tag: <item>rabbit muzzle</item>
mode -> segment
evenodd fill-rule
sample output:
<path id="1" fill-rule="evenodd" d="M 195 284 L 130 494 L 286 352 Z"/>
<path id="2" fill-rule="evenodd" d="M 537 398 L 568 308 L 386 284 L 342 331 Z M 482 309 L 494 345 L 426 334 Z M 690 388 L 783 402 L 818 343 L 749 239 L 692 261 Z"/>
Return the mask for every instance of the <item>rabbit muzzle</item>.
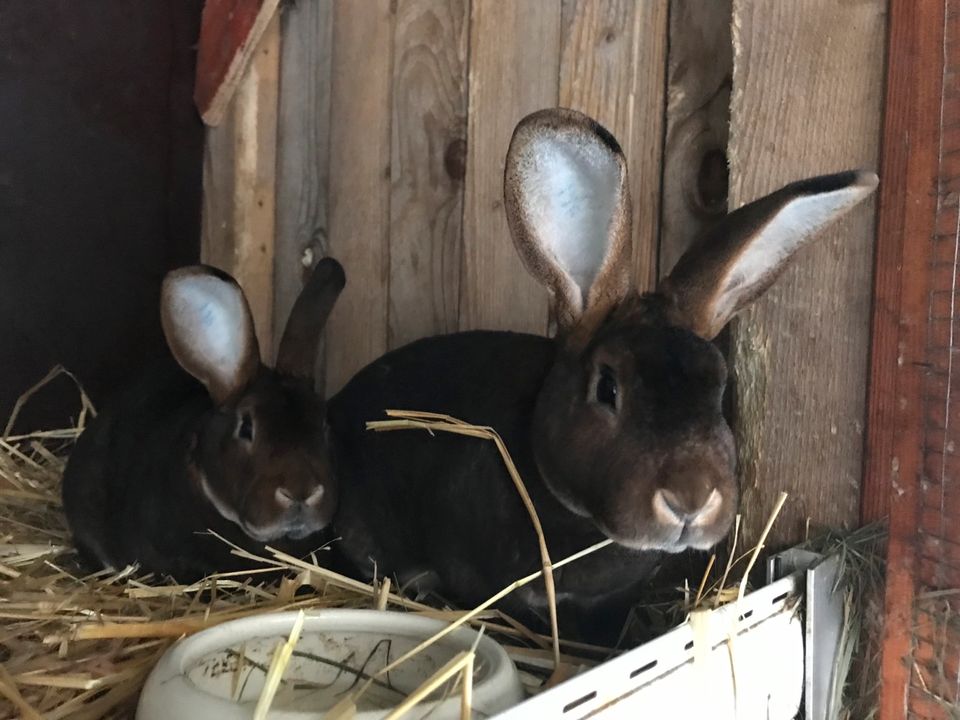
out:
<path id="1" fill-rule="evenodd" d="M 607 487 L 589 513 L 602 531 L 619 544 L 638 550 L 659 550 L 674 553 L 689 549 L 708 549 L 724 538 L 733 522 L 738 502 L 738 492 L 734 473 L 732 440 L 726 432 L 716 431 L 677 444 L 658 458 L 649 456 L 638 458 L 630 471 L 618 476 Z M 630 463 L 618 463 L 621 468 Z"/>
<path id="2" fill-rule="evenodd" d="M 335 504 L 335 494 L 331 484 L 325 482 L 320 475 L 306 468 L 297 468 L 296 471 L 265 481 L 263 489 L 253 501 L 242 526 L 247 534 L 259 541 L 269 541 L 284 538 L 298 540 L 320 531 L 331 521 Z"/>

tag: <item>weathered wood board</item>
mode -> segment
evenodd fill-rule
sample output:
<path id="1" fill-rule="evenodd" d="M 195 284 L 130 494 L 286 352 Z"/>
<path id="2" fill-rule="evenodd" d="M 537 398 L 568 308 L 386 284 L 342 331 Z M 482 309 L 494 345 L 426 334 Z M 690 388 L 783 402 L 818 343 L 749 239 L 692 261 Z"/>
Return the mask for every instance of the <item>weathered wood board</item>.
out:
<path id="1" fill-rule="evenodd" d="M 395 347 L 428 335 L 455 331 L 458 327 L 461 265 L 463 200 L 467 140 L 467 51 L 470 3 L 466 0 L 414 0 L 397 5 L 394 37 L 391 122 L 390 255 L 388 345 Z"/>
<path id="2" fill-rule="evenodd" d="M 357 369 L 387 350 L 387 322 L 389 269 L 391 69 L 394 17 L 390 0 L 358 3 L 334 2 L 333 29 L 328 206 L 330 235 L 328 251 L 344 265 L 348 283 L 328 321 L 326 336 L 327 392 L 336 392 Z"/>
<path id="3" fill-rule="evenodd" d="M 329 252 L 328 209 L 330 126 L 330 95 L 332 44 L 332 0 L 312 0 L 284 6 L 281 17 L 282 36 L 278 122 L 276 235 L 274 253 L 274 304 L 275 350 L 280 340 L 280 334 L 312 263 Z M 317 377 L 324 378 L 324 363 L 320 362 Z"/>
<path id="4" fill-rule="evenodd" d="M 503 209 L 503 178 L 505 154 L 515 124 L 527 113 L 557 104 L 561 14 L 560 2 L 540 3 L 534 13 L 523 0 L 509 0 L 494 3 L 474 2 L 471 9 L 468 132 L 459 329 L 508 329 L 542 334 L 547 330 L 547 292 L 524 271 L 511 241 Z"/>
<path id="5" fill-rule="evenodd" d="M 780 491 L 791 494 L 767 544 L 775 546 L 803 539 L 807 525 L 848 526 L 858 522 L 868 353 L 875 205 L 871 200 L 805 250 L 764 297 L 738 319 L 732 333 L 736 426 L 742 473 L 743 540 L 755 543 Z M 856 167 L 877 168 L 882 98 L 886 3 L 881 0 L 853 3 L 813 0 L 801 3 L 733 0 L 734 64 L 730 137 L 730 207 L 736 207 L 801 177 Z"/>

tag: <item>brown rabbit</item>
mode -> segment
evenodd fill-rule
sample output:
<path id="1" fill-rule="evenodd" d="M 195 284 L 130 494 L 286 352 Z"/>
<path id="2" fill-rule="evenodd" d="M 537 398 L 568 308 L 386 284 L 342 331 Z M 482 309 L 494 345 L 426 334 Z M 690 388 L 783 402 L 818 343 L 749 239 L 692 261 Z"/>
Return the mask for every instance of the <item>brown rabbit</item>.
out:
<path id="1" fill-rule="evenodd" d="M 144 569 L 190 581 L 213 572 L 249 567 L 250 563 L 238 561 L 223 542 L 205 533 L 210 528 L 242 547 L 261 552 L 265 542 L 302 555 L 320 546 L 336 506 L 337 493 L 323 400 L 314 390 L 313 371 L 320 332 L 346 280 L 338 262 L 324 258 L 318 264 L 292 310 L 280 344 L 275 370 L 262 364 L 247 299 L 233 278 L 210 267 L 196 266 L 173 271 L 163 280 L 161 321 L 173 357 L 148 369 L 140 380 L 117 397 L 83 433 L 67 465 L 63 482 L 63 502 L 80 553 L 92 564 L 115 568 L 136 562 Z"/>
<path id="2" fill-rule="evenodd" d="M 732 213 L 684 255 L 656 292 L 639 294 L 631 288 L 631 215 L 625 160 L 615 139 L 592 119 L 568 109 L 538 111 L 519 122 L 510 145 L 505 171 L 505 206 L 516 247 L 529 272 L 551 291 L 560 328 L 556 339 L 504 332 L 468 332 L 424 339 L 389 353 L 362 370 L 330 404 L 330 423 L 340 442 L 341 503 L 333 525 L 343 538 L 340 548 L 360 576 L 369 577 L 374 569 L 435 588 L 469 607 L 540 566 L 538 546 L 530 520 L 492 444 L 456 435 L 365 431 L 365 424 L 390 408 L 434 411 L 495 428 L 503 437 L 535 503 L 553 559 L 559 559 L 608 537 L 617 544 L 557 571 L 556 584 L 561 601 L 593 612 L 630 595 L 666 553 L 710 548 L 727 534 L 738 507 L 734 441 L 720 409 L 728 368 L 712 341 L 732 316 L 760 295 L 808 240 L 871 194 L 878 180 L 871 172 L 846 172 L 799 181 Z M 505 607 L 517 614 L 544 610 L 543 587 L 536 583 L 513 595 Z"/>

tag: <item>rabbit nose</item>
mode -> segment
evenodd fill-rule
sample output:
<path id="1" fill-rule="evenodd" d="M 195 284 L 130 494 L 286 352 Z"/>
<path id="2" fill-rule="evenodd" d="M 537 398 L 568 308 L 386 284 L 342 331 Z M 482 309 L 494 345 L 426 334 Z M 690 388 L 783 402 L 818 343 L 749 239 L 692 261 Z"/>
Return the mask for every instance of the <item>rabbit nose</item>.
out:
<path id="1" fill-rule="evenodd" d="M 278 487 L 275 492 L 275 497 L 278 504 L 285 509 L 293 507 L 295 505 L 305 505 L 313 507 L 319 504 L 323 497 L 324 493 L 323 485 L 319 485 L 314 488 L 304 497 L 302 493 L 296 493 L 285 487 Z"/>
<path id="2" fill-rule="evenodd" d="M 325 494 L 324 488 L 322 485 L 318 485 L 304 500 L 305 504 L 312 507 L 319 505 Z"/>
<path id="3" fill-rule="evenodd" d="M 702 525 L 708 523 L 716 513 L 721 503 L 721 496 L 717 489 L 713 488 L 705 498 L 699 494 L 692 496 L 683 496 L 669 489 L 660 489 L 656 491 L 653 501 L 653 507 L 656 517 L 665 524 L 686 525 Z"/>

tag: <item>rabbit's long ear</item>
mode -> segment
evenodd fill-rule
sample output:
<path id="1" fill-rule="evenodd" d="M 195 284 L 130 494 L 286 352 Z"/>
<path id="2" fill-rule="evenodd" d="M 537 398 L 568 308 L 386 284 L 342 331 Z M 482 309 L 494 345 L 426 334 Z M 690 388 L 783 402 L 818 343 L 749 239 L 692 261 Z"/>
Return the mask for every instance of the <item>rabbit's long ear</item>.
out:
<path id="1" fill-rule="evenodd" d="M 559 329 L 568 331 L 587 310 L 608 308 L 621 300 L 630 289 L 631 215 L 625 159 L 617 142 L 611 134 L 591 118 L 569 109 L 548 109 L 529 114 L 516 127 L 508 151 L 504 181 L 505 209 L 515 244 L 528 271 L 552 293 L 556 306 Z"/>
<path id="2" fill-rule="evenodd" d="M 673 299 L 678 311 L 677 322 L 706 339 L 713 339 L 735 314 L 761 295 L 777 278 L 797 251 L 826 227 L 841 217 L 871 194 L 879 182 L 875 173 L 863 171 L 847 171 L 798 181 L 736 210 L 686 252 L 669 275 L 660 284 L 659 291 Z"/>
<path id="3" fill-rule="evenodd" d="M 161 294 L 161 321 L 168 345 L 179 364 L 190 374 L 205 385 L 214 401 L 220 405 L 241 390 L 254 378 L 260 366 L 260 355 L 251 315 L 244 293 L 233 278 L 217 269 L 206 266 L 191 266 L 172 271 L 164 278 Z"/>
<path id="4" fill-rule="evenodd" d="M 342 266 L 333 258 L 323 258 L 318 262 L 292 308 L 278 350 L 276 368 L 283 372 L 308 379 L 313 379 L 320 336 L 329 315 L 346 282 Z"/>

